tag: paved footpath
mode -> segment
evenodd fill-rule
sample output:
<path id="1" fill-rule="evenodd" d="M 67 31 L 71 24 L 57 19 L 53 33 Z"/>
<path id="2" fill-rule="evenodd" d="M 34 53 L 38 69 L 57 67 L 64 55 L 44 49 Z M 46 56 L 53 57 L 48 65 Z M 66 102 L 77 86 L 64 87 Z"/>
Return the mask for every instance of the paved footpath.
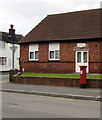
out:
<path id="1" fill-rule="evenodd" d="M 57 86 L 53 86 L 37 85 L 33 85 L 17 84 L 7 82 L 3 82 L 2 84 L 2 88 L 1 91 L 9 92 L 13 92 L 20 93 L 29 94 L 42 95 L 46 96 L 61 97 L 75 99 L 91 100 L 100 101 L 102 101 L 102 98 L 100 96 L 100 89 L 94 88 L 86 88 L 84 89 L 76 87 L 69 87 Z"/>

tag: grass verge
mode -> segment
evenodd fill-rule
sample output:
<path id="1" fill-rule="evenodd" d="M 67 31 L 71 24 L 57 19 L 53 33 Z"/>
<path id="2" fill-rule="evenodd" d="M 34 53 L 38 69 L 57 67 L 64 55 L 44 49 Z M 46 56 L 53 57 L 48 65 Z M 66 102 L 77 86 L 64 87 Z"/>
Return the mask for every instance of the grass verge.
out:
<path id="1" fill-rule="evenodd" d="M 29 76 L 42 77 L 56 77 L 69 78 L 80 78 L 80 75 L 78 74 L 64 74 L 50 73 L 24 73 L 20 76 Z M 87 78 L 92 79 L 98 79 L 102 78 L 102 75 L 87 75 Z"/>

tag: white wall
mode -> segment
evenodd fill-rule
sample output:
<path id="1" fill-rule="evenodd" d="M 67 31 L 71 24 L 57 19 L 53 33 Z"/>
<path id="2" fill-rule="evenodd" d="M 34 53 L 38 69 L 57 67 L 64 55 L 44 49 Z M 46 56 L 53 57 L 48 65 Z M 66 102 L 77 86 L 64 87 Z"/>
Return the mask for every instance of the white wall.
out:
<path id="1" fill-rule="evenodd" d="M 7 65 L 0 65 L 0 71 L 10 71 L 8 70 L 12 69 L 12 52 L 10 48 L 12 45 L 12 44 L 4 42 L 5 46 L 4 48 L 0 48 L 0 57 L 7 57 Z M 20 46 L 17 44 L 14 45 L 17 47 L 17 48 L 14 55 L 14 68 L 19 69 L 19 64 L 20 50 Z"/>

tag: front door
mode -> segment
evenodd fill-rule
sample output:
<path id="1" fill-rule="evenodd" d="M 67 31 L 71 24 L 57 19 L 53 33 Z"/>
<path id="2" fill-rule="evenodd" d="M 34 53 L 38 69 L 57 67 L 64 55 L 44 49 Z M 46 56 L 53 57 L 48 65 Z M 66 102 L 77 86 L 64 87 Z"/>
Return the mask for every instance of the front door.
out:
<path id="1" fill-rule="evenodd" d="M 89 68 L 88 63 L 88 51 L 76 51 L 76 72 L 80 72 L 80 67 L 78 66 L 85 65 L 87 66 L 87 70 L 86 70 L 88 74 L 89 69 L 88 66 Z"/>

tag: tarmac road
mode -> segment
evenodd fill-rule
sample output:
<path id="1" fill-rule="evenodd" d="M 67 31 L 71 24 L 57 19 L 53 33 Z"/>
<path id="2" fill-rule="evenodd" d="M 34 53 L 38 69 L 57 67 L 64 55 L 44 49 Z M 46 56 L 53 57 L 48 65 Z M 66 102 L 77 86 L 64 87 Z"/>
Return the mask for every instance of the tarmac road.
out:
<path id="1" fill-rule="evenodd" d="M 76 100 L 62 98 L 50 97 L 41 96 L 31 95 L 23 94 L 13 93 L 9 93 L 3 92 L 3 108 L 2 110 L 3 116 L 1 117 L 6 118 L 100 118 L 100 102 L 94 101 Z"/>

